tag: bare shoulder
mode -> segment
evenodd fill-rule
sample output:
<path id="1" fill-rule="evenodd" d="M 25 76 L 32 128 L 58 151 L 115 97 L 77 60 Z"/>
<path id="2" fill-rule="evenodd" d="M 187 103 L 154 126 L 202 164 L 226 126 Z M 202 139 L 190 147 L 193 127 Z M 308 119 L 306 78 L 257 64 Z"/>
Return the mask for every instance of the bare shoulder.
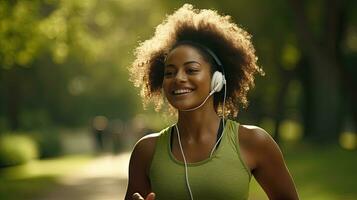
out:
<path id="1" fill-rule="evenodd" d="M 279 147 L 272 137 L 263 129 L 256 126 L 244 125 L 240 125 L 238 135 L 239 139 L 239 143 L 243 149 L 247 159 L 251 165 L 252 174 L 267 194 L 270 199 L 287 199 L 296 200 L 299 198 L 292 178 L 285 163 L 282 153 Z"/>
<path id="2" fill-rule="evenodd" d="M 244 125 L 240 125 L 238 134 L 239 142 L 243 149 L 249 159 L 246 159 L 252 163 L 252 173 L 257 181 L 262 187 L 267 194 L 270 199 L 284 199 L 295 200 L 299 199 L 296 189 L 295 185 L 286 165 L 281 151 L 278 145 L 273 139 L 265 130 L 261 128 L 256 126 Z"/>
<path id="3" fill-rule="evenodd" d="M 136 143 L 133 150 L 130 158 L 129 167 L 129 172 L 128 185 L 126 194 L 125 199 L 131 199 L 132 193 L 139 192 L 140 194 L 147 195 L 151 191 L 149 177 L 149 170 L 154 152 L 157 139 L 160 134 L 155 132 L 154 134 L 150 134 L 143 137 Z"/>
<path id="4" fill-rule="evenodd" d="M 131 155 L 130 162 L 130 168 L 137 169 L 142 171 L 146 174 L 148 174 L 151 163 L 153 156 L 157 139 L 159 137 L 160 133 L 152 133 L 141 138 L 135 145 Z"/>
<path id="5" fill-rule="evenodd" d="M 242 143 L 244 143 L 245 146 L 253 146 L 262 148 L 270 145 L 274 145 L 276 144 L 272 137 L 271 137 L 269 133 L 268 133 L 263 129 L 257 126 L 249 125 L 240 125 L 239 128 L 239 138 Z"/>
<path id="6" fill-rule="evenodd" d="M 132 159 L 137 158 L 137 159 L 145 161 L 150 160 L 153 155 L 155 148 L 155 146 L 157 139 L 160 135 L 160 133 L 151 133 L 153 134 L 149 134 L 143 137 L 135 144 L 134 149 L 132 153 Z"/>
<path id="7" fill-rule="evenodd" d="M 280 157 L 281 153 L 279 146 L 276 143 L 269 133 L 268 133 L 263 129 L 257 126 L 249 125 L 240 125 L 239 128 L 239 138 L 240 144 L 245 150 L 245 151 L 249 153 L 249 155 L 253 157 L 256 165 L 260 163 L 264 162 L 265 159 L 275 157 Z"/>
<path id="8" fill-rule="evenodd" d="M 144 136 L 140 139 L 139 140 L 135 145 L 134 149 L 140 148 L 149 148 L 149 149 L 152 148 L 155 146 L 157 138 L 160 136 L 160 133 L 152 133 Z M 145 149 L 147 150 L 149 150 L 147 149 Z"/>

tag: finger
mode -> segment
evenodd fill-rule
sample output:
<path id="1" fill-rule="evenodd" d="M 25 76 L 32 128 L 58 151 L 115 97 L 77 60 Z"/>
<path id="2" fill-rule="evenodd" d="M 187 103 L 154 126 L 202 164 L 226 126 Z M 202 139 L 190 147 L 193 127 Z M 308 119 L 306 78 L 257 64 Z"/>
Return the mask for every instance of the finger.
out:
<path id="1" fill-rule="evenodd" d="M 155 193 L 150 192 L 152 193 L 148 194 L 145 200 L 155 200 Z"/>
<path id="2" fill-rule="evenodd" d="M 144 200 L 144 198 L 138 193 L 134 193 L 132 196 L 133 200 Z"/>

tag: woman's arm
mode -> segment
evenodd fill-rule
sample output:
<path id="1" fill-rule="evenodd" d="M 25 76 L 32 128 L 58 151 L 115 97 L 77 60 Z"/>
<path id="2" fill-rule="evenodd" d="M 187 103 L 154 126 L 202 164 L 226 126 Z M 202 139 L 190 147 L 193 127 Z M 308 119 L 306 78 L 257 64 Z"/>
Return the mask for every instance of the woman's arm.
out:
<path id="1" fill-rule="evenodd" d="M 149 169 L 153 155 L 156 141 L 158 134 L 151 134 L 146 136 L 139 140 L 135 146 L 130 158 L 129 167 L 129 177 L 127 190 L 125 200 L 129 200 L 136 199 L 132 197 L 134 193 L 138 193 L 142 196 L 146 197 L 151 191 L 150 181 L 148 176 L 149 172 Z"/>
<path id="2" fill-rule="evenodd" d="M 250 155 L 254 157 L 254 169 L 251 171 L 257 181 L 261 186 L 271 200 L 298 200 L 299 198 L 292 178 L 285 163 L 281 150 L 271 136 L 264 130 L 258 127 L 249 127 L 249 137 Z"/>

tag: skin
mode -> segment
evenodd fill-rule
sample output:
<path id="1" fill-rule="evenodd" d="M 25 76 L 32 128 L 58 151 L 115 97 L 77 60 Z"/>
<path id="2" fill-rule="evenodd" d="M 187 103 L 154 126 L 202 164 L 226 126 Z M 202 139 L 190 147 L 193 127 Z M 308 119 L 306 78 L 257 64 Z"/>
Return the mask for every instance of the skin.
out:
<path id="1" fill-rule="evenodd" d="M 178 110 L 178 125 L 183 149 L 188 163 L 197 162 L 208 158 L 213 146 L 215 145 L 220 119 L 214 109 L 212 95 L 202 107 L 193 111 L 181 111 L 196 107 L 202 103 L 210 91 L 211 70 L 211 66 L 195 48 L 187 45 L 180 45 L 171 51 L 167 58 L 165 65 L 165 76 L 163 82 L 163 90 L 170 104 Z M 254 176 L 271 200 L 295 200 L 299 198 L 291 176 L 286 166 L 281 152 L 278 146 L 268 133 L 256 126 L 240 125 L 237 135 L 239 138 L 240 150 L 242 158 Z M 158 134 L 150 134 L 139 140 L 135 146 L 131 156 L 129 167 L 129 178 L 127 191 L 125 200 L 155 200 L 155 191 L 151 191 L 149 172 L 149 168 L 151 163 Z M 174 134 L 172 152 L 177 160 L 183 161 L 182 156 L 178 142 L 177 134 Z M 175 95 L 172 91 L 185 88 L 193 91 L 182 95 Z"/>

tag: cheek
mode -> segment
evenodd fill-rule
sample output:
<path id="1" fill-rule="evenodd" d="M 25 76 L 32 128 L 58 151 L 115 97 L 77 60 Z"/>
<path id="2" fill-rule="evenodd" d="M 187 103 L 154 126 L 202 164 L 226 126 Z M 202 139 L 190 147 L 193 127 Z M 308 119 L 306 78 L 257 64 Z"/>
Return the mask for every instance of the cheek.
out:
<path id="1" fill-rule="evenodd" d="M 196 81 L 197 87 L 198 85 L 201 89 L 201 91 L 208 92 L 206 91 L 210 91 L 211 85 L 211 79 L 209 75 L 205 75 L 203 76 L 197 77 L 195 83 Z"/>
<path id="2" fill-rule="evenodd" d="M 162 84 L 162 88 L 163 94 L 164 95 L 166 96 L 169 92 L 169 81 L 168 81 L 164 79 Z"/>

